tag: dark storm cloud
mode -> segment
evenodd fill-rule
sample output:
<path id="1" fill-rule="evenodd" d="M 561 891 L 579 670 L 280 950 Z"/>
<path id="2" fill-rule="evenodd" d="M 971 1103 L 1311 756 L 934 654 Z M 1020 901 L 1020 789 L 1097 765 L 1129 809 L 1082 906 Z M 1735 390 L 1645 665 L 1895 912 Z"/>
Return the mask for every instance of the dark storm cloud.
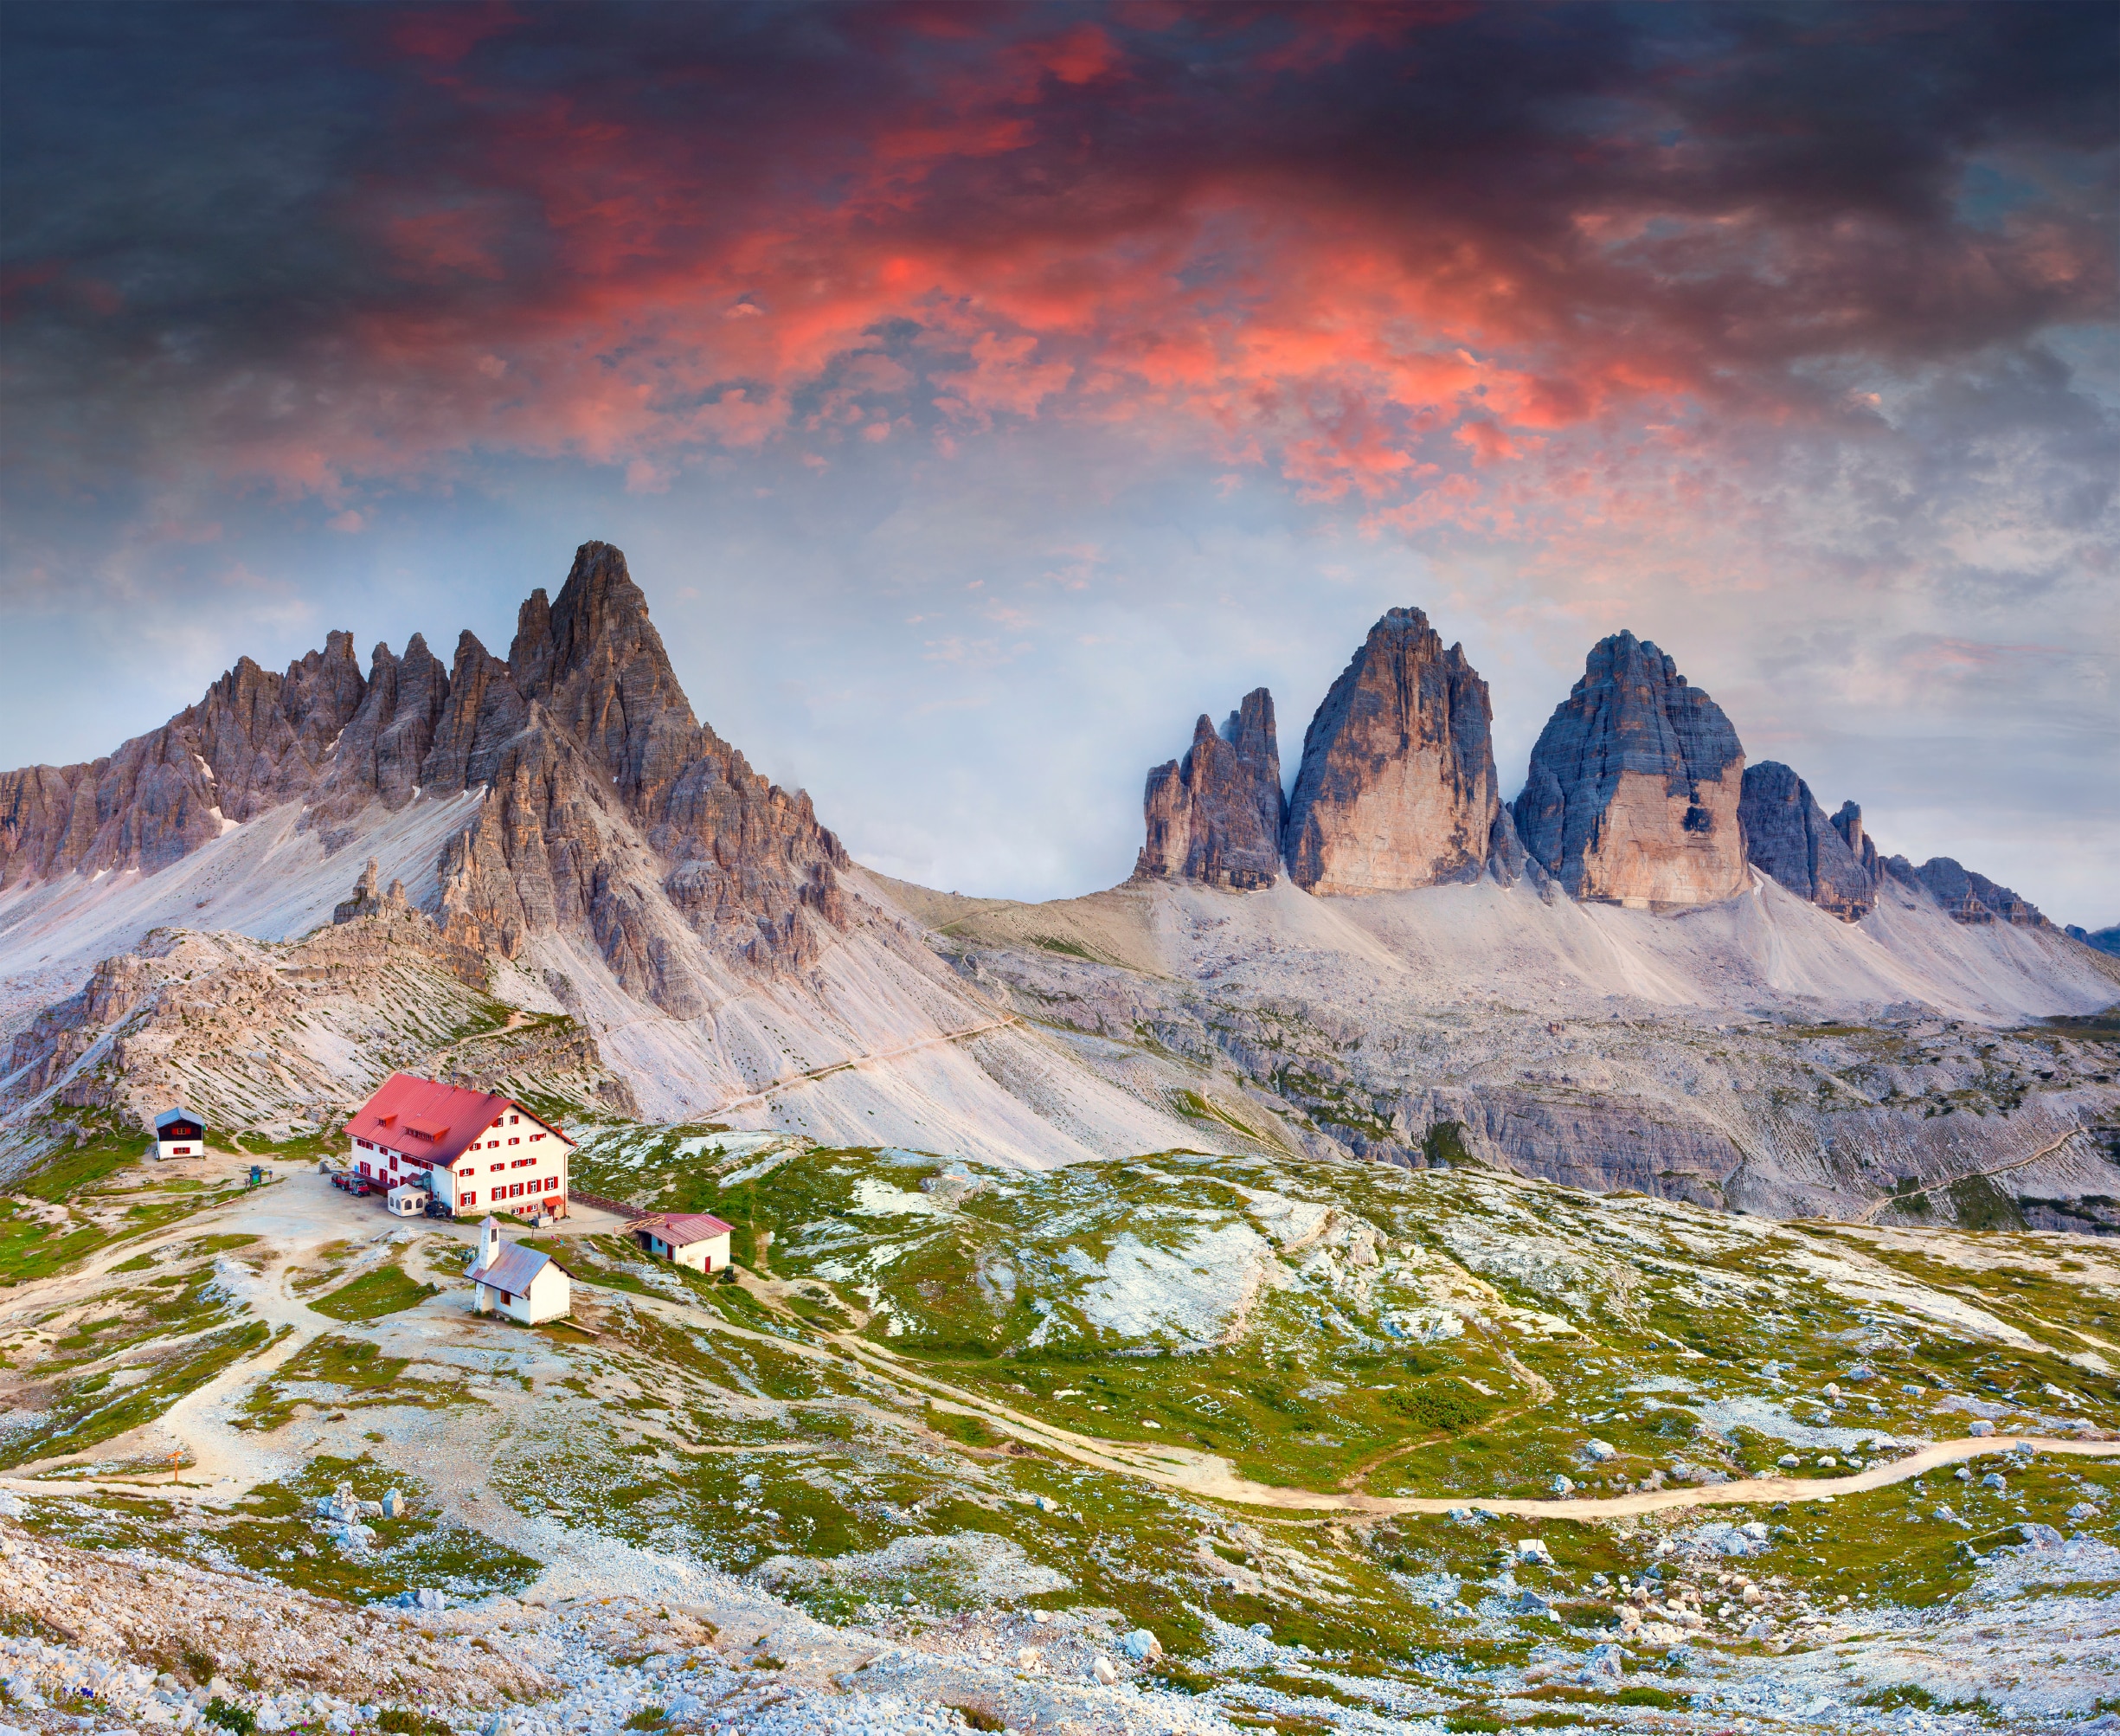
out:
<path id="1" fill-rule="evenodd" d="M 794 401 L 892 319 L 927 331 L 929 370 L 969 370 L 967 415 L 1076 408 L 1094 378 L 1101 406 L 1250 421 L 1318 488 L 1383 492 L 1437 456 L 1417 448 L 1423 421 L 1563 428 L 1648 395 L 1805 400 L 1807 362 L 1944 357 L 2110 310 L 2112 16 L 2094 7 L 1652 8 L 305 8 L 203 6 L 16 8 L 9 61 L 9 354 L 17 388 L 85 440 L 181 440 L 187 453 L 295 487 L 423 466 L 434 453 L 479 445 L 620 456 L 672 444 L 755 442 L 786 428 Z M 1969 203 L 1967 168 L 1991 163 L 1985 209 Z M 1468 345 L 1487 371 L 1475 384 L 1451 359 Z"/>

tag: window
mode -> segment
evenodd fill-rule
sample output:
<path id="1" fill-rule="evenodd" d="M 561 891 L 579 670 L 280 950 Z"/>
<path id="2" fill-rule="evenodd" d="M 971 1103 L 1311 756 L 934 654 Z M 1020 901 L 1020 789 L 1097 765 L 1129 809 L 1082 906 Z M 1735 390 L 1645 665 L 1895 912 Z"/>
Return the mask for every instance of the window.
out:
<path id="1" fill-rule="evenodd" d="M 475 1191 L 468 1191 L 462 1197 L 462 1203 L 466 1206 L 475 1205 L 477 1199 L 477 1194 Z"/>
<path id="2" fill-rule="evenodd" d="M 515 1146 L 518 1145 L 522 1142 L 520 1137 L 511 1137 L 507 1142 L 511 1146 Z"/>
<path id="3" fill-rule="evenodd" d="M 496 1163 L 489 1166 L 490 1172 L 498 1172 L 503 1170 L 506 1166 L 503 1164 Z"/>
<path id="4" fill-rule="evenodd" d="M 531 1134 L 530 1136 L 533 1141 L 542 1140 L 546 1136 L 543 1132 Z"/>
<path id="5" fill-rule="evenodd" d="M 519 1116 L 511 1114 L 509 1117 L 509 1124 L 513 1125 L 517 1124 L 520 1119 Z"/>

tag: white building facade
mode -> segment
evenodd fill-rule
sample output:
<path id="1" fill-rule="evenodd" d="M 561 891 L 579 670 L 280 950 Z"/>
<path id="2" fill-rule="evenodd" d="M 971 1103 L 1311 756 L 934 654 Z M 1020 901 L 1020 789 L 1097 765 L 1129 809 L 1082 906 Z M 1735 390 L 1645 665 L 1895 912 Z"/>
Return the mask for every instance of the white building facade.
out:
<path id="1" fill-rule="evenodd" d="M 350 1161 L 357 1172 L 387 1190 L 407 1185 L 421 1186 L 458 1216 L 497 1211 L 528 1218 L 567 1216 L 573 1143 L 556 1125 L 511 1098 L 400 1073 L 393 1076 L 346 1123 Z"/>

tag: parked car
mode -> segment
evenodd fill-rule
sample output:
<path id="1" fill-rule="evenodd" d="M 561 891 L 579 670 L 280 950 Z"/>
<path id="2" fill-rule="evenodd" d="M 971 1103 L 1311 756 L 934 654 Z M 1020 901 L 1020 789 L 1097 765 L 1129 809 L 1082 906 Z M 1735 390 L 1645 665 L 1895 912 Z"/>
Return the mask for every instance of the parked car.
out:
<path id="1" fill-rule="evenodd" d="M 452 1208 L 446 1201 L 438 1198 L 428 1200 L 425 1209 L 425 1216 L 433 1218 L 452 1218 L 453 1215 Z"/>

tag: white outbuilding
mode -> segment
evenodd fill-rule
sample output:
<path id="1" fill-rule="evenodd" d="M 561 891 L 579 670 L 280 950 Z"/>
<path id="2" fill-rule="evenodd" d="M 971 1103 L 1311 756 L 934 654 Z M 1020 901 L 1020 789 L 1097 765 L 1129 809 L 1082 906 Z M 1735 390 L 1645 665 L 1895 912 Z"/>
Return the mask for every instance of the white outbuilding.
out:
<path id="1" fill-rule="evenodd" d="M 709 1213 L 661 1213 L 634 1220 L 627 1228 L 638 1244 L 649 1253 L 705 1274 L 726 1270 L 730 1262 L 731 1225 Z"/>
<path id="2" fill-rule="evenodd" d="M 151 1154 L 157 1161 L 204 1155 L 205 1127 L 202 1116 L 180 1105 L 165 1110 L 155 1118 L 155 1141 Z"/>
<path id="3" fill-rule="evenodd" d="M 497 1309 L 521 1324 L 530 1325 L 568 1316 L 571 1308 L 571 1279 L 568 1272 L 545 1252 L 501 1241 L 498 1222 L 490 1217 L 482 1222 L 479 1257 L 467 1276 L 475 1287 L 475 1308 L 479 1314 Z"/>

